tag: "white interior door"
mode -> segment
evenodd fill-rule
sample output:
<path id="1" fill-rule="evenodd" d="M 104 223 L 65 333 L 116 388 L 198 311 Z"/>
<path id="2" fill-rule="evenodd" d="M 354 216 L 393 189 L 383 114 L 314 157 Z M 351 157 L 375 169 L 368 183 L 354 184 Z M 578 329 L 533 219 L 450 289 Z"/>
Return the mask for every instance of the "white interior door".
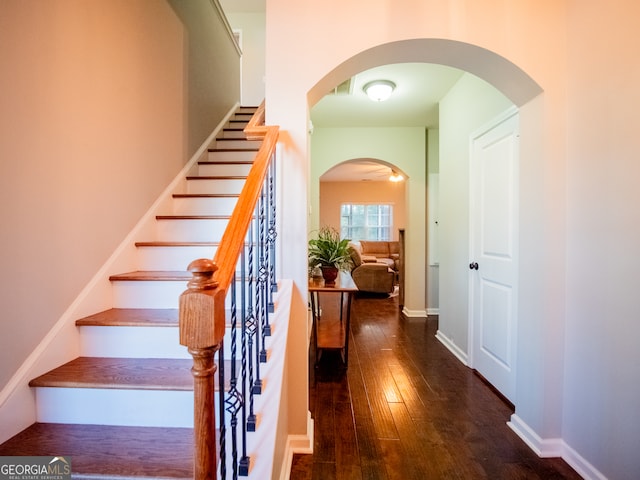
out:
<path id="1" fill-rule="evenodd" d="M 515 403 L 517 303 L 518 190 L 518 165 L 519 151 L 518 114 L 514 108 L 490 125 L 471 138 L 471 154 L 470 177 L 471 184 L 470 233 L 471 256 L 470 263 L 470 313 L 471 365 L 504 395 Z"/>

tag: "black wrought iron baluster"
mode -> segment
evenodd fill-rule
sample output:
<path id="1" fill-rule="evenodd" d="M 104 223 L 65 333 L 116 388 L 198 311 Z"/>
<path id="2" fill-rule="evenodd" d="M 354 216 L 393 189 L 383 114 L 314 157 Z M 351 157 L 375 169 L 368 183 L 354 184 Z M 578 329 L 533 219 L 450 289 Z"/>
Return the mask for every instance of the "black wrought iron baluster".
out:
<path id="1" fill-rule="evenodd" d="M 247 244 L 245 243 L 241 253 L 240 264 L 241 280 L 240 284 L 241 294 L 241 318 L 243 321 L 241 335 L 241 392 L 243 401 L 242 404 L 242 455 L 238 464 L 240 476 L 248 476 L 249 468 L 249 458 L 247 454 L 247 424 L 246 420 L 248 416 L 247 411 L 247 364 L 248 360 L 247 349 L 247 336 L 246 319 L 248 318 L 247 305 L 247 281 L 246 254 Z"/>
<path id="2" fill-rule="evenodd" d="M 247 339 L 247 345 L 248 351 L 245 357 L 248 368 L 248 374 L 247 383 L 249 387 L 249 410 L 246 416 L 246 425 L 247 431 L 255 431 L 256 425 L 256 417 L 253 410 L 254 404 L 253 396 L 254 394 L 254 351 L 253 349 L 256 336 L 258 323 L 254 306 L 254 263 L 254 221 L 252 220 L 250 224 L 248 236 L 248 264 L 247 269 L 248 275 L 247 284 L 248 292 L 247 296 L 248 308 L 247 315 L 244 323 Z"/>
<path id="3" fill-rule="evenodd" d="M 238 390 L 237 357 L 238 316 L 237 311 L 238 308 L 237 301 L 238 290 L 237 285 L 237 275 L 234 273 L 231 285 L 231 294 L 230 331 L 229 337 L 231 341 L 230 346 L 230 351 L 231 357 L 230 361 L 229 390 L 226 400 L 226 410 L 230 415 L 231 437 L 230 441 L 231 445 L 231 456 L 233 472 L 232 478 L 237 478 L 238 474 L 238 414 L 244 402 L 243 394 Z M 224 473 L 221 478 L 225 478 Z M 224 388 L 223 384 L 220 388 Z M 220 413 L 224 414 L 224 410 Z M 223 423 L 224 417 L 221 421 Z"/>
<path id="4" fill-rule="evenodd" d="M 261 333 L 262 325 L 262 305 L 260 291 L 260 273 L 261 263 L 260 230 L 259 205 L 256 205 L 256 213 L 253 222 L 255 234 L 254 239 L 256 251 L 255 254 L 256 259 L 254 263 L 254 272 L 253 283 L 255 284 L 254 305 L 254 311 L 256 326 L 256 339 L 255 362 L 254 366 L 256 374 L 252 389 L 252 393 L 257 395 L 262 393 L 262 382 L 260 374 L 260 363 L 261 349 L 260 344 L 262 337 Z"/>
<path id="5" fill-rule="evenodd" d="M 220 473 L 222 479 L 226 478 L 226 434 L 227 432 L 224 411 L 224 406 L 226 401 L 225 396 L 225 375 L 224 352 L 224 338 L 217 353 L 218 359 L 218 380 L 219 386 L 218 390 L 219 402 L 218 401 L 219 409 L 219 440 L 220 446 L 219 451 Z"/>
<path id="6" fill-rule="evenodd" d="M 269 166 L 268 181 L 268 199 L 270 208 L 268 236 L 269 250 L 269 296 L 268 309 L 269 313 L 273 313 L 275 309 L 273 298 L 277 290 L 275 263 L 276 263 L 276 251 L 275 247 L 277 234 L 276 225 L 276 194 L 275 189 L 276 183 L 276 172 L 275 155 L 273 155 Z M 271 332 L 270 322 L 268 323 L 269 334 Z"/>
<path id="7" fill-rule="evenodd" d="M 264 184 L 259 199 L 259 274 L 258 282 L 259 281 L 260 322 L 261 330 L 260 343 L 261 347 L 260 352 L 259 361 L 265 364 L 267 359 L 266 344 L 268 311 L 267 306 L 267 287 L 268 269 L 267 260 L 268 250 L 266 247 L 266 206 L 265 191 Z"/>

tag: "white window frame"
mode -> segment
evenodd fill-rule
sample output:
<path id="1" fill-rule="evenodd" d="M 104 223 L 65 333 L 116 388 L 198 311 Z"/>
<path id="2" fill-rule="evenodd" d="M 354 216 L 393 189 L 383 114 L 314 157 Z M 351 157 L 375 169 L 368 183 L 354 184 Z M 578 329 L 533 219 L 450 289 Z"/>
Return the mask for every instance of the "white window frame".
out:
<path id="1" fill-rule="evenodd" d="M 393 203 L 374 203 L 352 202 L 346 202 L 341 204 L 340 209 L 340 230 L 342 238 L 348 238 L 355 241 L 362 240 L 381 240 L 390 241 L 393 237 Z M 360 226 L 354 226 L 352 211 L 354 206 L 360 206 L 365 207 L 364 218 L 364 225 Z M 374 224 L 369 223 L 371 213 L 367 209 L 371 207 L 377 207 L 377 215 L 378 222 Z M 385 215 L 380 211 L 380 207 L 389 207 L 388 221 L 388 225 L 381 224 L 381 220 Z M 350 207 L 350 212 L 348 216 L 350 220 L 348 225 L 343 225 L 343 210 L 346 206 Z M 354 238 L 353 233 L 355 229 L 364 229 L 364 237 L 360 238 Z M 374 230 L 376 235 L 370 235 Z"/>

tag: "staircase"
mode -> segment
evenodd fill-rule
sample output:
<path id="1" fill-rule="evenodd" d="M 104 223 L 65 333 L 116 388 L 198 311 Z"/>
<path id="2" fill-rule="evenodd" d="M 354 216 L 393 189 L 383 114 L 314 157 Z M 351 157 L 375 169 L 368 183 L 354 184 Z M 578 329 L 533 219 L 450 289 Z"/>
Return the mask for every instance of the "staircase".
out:
<path id="1" fill-rule="evenodd" d="M 110 276 L 114 308 L 77 320 L 81 341 L 81 356 L 32 380 L 29 385 L 36 391 L 37 422 L 0 446 L 0 456 L 35 455 L 71 456 L 73 478 L 160 478 L 164 479 L 193 478 L 193 418 L 194 390 L 191 369 L 193 361 L 186 348 L 178 343 L 178 299 L 192 275 L 185 268 L 196 258 L 213 258 L 261 142 L 246 139 L 243 129 L 254 112 L 255 108 L 240 108 L 219 135 L 206 160 L 198 162 L 196 174 L 186 176 L 186 191 L 173 194 L 170 210 L 156 217 L 155 237 L 136 242 L 137 270 Z"/>

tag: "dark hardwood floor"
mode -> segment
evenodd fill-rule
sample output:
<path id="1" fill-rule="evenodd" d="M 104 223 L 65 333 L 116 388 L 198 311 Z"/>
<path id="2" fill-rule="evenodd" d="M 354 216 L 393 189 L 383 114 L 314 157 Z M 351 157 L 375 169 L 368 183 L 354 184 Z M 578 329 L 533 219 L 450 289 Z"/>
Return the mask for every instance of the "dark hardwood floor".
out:
<path id="1" fill-rule="evenodd" d="M 310 385 L 310 405 L 315 431 L 313 455 L 295 455 L 290 480 L 373 479 L 580 479 L 579 475 L 560 459 L 541 459 L 527 447 L 506 424 L 513 412 L 512 407 L 505 402 L 471 370 L 464 366 L 435 339 L 438 318 L 408 319 L 400 314 L 396 297 L 386 298 L 360 295 L 354 301 L 352 318 L 348 369 L 342 368 L 338 352 L 325 351 L 316 370 L 311 360 Z M 324 314 L 329 311 L 330 296 L 320 298 Z"/>

